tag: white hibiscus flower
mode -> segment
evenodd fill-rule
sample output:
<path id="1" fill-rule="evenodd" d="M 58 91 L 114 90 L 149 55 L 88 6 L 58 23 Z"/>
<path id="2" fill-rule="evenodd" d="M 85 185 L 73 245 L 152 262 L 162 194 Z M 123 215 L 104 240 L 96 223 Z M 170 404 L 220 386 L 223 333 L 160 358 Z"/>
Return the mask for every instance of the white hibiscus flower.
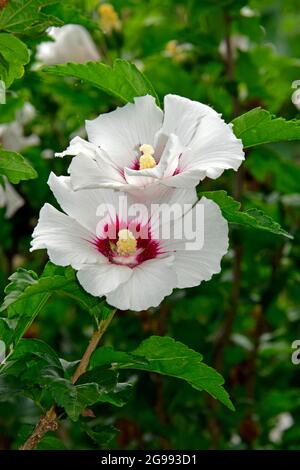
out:
<path id="1" fill-rule="evenodd" d="M 38 45 L 36 59 L 42 63 L 50 64 L 61 64 L 71 62 L 84 63 L 90 61 L 98 61 L 101 57 L 91 36 L 87 30 L 82 26 L 74 24 L 70 24 L 60 27 L 52 27 L 47 30 L 48 34 L 54 41 L 44 42 Z"/>
<path id="2" fill-rule="evenodd" d="M 136 97 L 134 103 L 130 103 L 109 113 L 101 115 L 92 121 L 85 121 L 89 142 L 76 136 L 65 151 L 55 156 L 75 155 L 69 168 L 72 185 L 75 190 L 84 188 L 107 187 L 129 191 L 157 183 L 170 187 L 185 188 L 195 187 L 204 177 L 218 178 L 225 169 L 238 169 L 244 158 L 241 140 L 236 138 L 230 125 L 226 124 L 216 112 L 207 105 L 174 95 L 166 95 L 164 102 L 164 114 L 156 104 L 153 96 Z"/>
<path id="3" fill-rule="evenodd" d="M 25 136 L 24 133 L 24 126 L 32 120 L 35 116 L 35 108 L 30 103 L 26 102 L 22 108 L 17 111 L 15 121 L 3 124 L 0 125 L 0 144 L 4 149 L 19 152 L 28 147 L 38 145 L 40 141 L 39 137 L 35 135 Z M 11 218 L 17 210 L 24 205 L 24 200 L 16 191 L 13 187 L 5 176 L 3 179 L 3 185 L 0 184 L 0 207 L 6 207 L 5 218 Z"/>
<path id="4" fill-rule="evenodd" d="M 176 203 L 182 207 L 185 203 L 190 205 L 183 216 L 169 217 L 167 224 L 172 219 L 173 229 L 171 235 L 175 233 L 186 217 L 195 213 L 198 204 L 203 206 L 203 243 L 201 248 L 196 250 L 187 249 L 187 238 L 174 236 L 168 237 L 156 236 L 161 221 L 154 210 L 149 218 L 144 214 L 128 216 L 129 211 L 125 209 L 125 199 L 128 208 L 141 201 L 134 196 L 111 189 L 87 189 L 83 191 L 72 191 L 69 177 L 57 177 L 51 173 L 48 183 L 54 195 L 65 213 L 65 215 L 47 203 L 41 210 L 38 224 L 34 231 L 31 250 L 46 249 L 52 262 L 61 266 L 71 265 L 77 272 L 78 280 L 85 290 L 95 296 L 105 296 L 109 304 L 123 310 L 129 309 L 138 311 L 159 305 L 163 298 L 171 293 L 174 288 L 184 288 L 198 285 L 204 280 L 209 280 L 213 274 L 219 272 L 221 259 L 228 249 L 228 225 L 219 208 L 213 201 L 203 198 L 198 203 L 195 190 L 184 190 L 168 189 L 160 199 L 160 203 L 170 207 Z"/>
<path id="5" fill-rule="evenodd" d="M 0 142 L 1 146 L 5 149 L 14 151 L 19 152 L 26 148 L 37 145 L 41 142 L 38 136 L 33 134 L 34 135 L 24 136 L 24 125 L 28 124 L 35 116 L 35 109 L 30 103 L 26 102 L 22 108 L 16 113 L 16 120 L 8 123 L 0 124 Z"/>
<path id="6" fill-rule="evenodd" d="M 11 218 L 15 213 L 18 209 L 24 205 L 24 201 L 23 199 L 9 182 L 6 177 L 3 177 L 3 184 L 4 185 L 0 184 L 0 206 L 1 208 L 5 207 L 6 209 L 5 214 L 5 218 Z"/>

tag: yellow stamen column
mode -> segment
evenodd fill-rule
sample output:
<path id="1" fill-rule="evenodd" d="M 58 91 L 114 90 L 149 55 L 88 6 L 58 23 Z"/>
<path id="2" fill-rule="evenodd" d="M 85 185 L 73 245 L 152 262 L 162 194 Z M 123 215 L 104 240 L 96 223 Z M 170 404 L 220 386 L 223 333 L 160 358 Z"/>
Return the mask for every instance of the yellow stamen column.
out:
<path id="1" fill-rule="evenodd" d="M 130 230 L 126 229 L 123 229 L 119 231 L 118 236 L 118 240 L 116 244 L 117 246 L 117 253 L 121 256 L 132 255 L 136 252 L 137 246 L 137 242 L 133 234 Z"/>
<path id="2" fill-rule="evenodd" d="M 152 146 L 148 144 L 142 144 L 139 149 L 142 153 L 142 154 L 139 159 L 139 170 L 155 168 L 154 167 L 156 166 L 156 162 L 153 156 L 154 152 L 154 150 Z"/>

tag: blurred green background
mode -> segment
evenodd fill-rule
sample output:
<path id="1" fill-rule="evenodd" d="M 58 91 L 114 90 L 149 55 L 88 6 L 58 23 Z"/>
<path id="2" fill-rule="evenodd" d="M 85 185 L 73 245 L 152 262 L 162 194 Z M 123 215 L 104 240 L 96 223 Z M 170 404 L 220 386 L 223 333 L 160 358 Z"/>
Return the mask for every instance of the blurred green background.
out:
<path id="1" fill-rule="evenodd" d="M 300 210 L 300 146 L 296 142 L 261 146 L 247 152 L 245 163 L 237 175 L 229 170 L 216 181 L 205 179 L 200 190 L 224 189 L 242 202 L 243 208 L 257 207 L 269 214 L 294 236 L 293 241 L 271 234 L 231 226 L 230 250 L 224 259 L 222 273 L 195 288 L 174 292 L 159 308 L 139 313 L 125 312 L 117 314 L 103 342 L 118 349 L 131 350 L 151 334 L 169 335 L 202 353 L 205 361 L 224 375 L 236 412 L 232 412 L 187 384 L 174 379 L 143 373 L 137 375 L 122 373 L 136 383 L 128 403 L 119 409 L 103 403 L 92 408 L 100 424 L 112 424 L 120 431 L 106 447 L 124 449 L 300 449 L 300 366 L 292 363 L 292 342 L 300 337 L 300 247 L 299 240 Z M 116 56 L 133 61 L 152 82 L 161 98 L 168 93 L 174 93 L 211 105 L 228 121 L 254 107 L 261 106 L 275 114 L 289 119 L 300 118 L 300 114 L 292 100 L 293 82 L 300 79 L 300 10 L 298 0 L 223 1 L 171 0 L 117 0 L 111 2 L 118 16 L 111 29 L 99 12 L 101 2 L 93 0 L 73 1 L 84 16 L 99 24 L 103 31 L 88 27 L 104 63 L 111 64 Z M 12 218 L 5 218 L 5 208 L 0 209 L 0 287 L 1 296 L 11 274 L 20 266 L 41 273 L 47 260 L 45 252 L 29 253 L 29 243 L 41 206 L 47 201 L 55 204 L 46 183 L 50 171 L 65 175 L 70 160 L 50 158 L 53 152 L 65 149 L 72 135 L 82 132 L 83 121 L 115 108 L 120 103 L 98 90 L 76 80 L 54 77 L 35 69 L 35 46 L 46 38 L 42 37 L 26 39 L 33 53 L 23 78 L 14 82 L 7 95 L 7 103 L 0 108 L 0 126 L 16 120 L 16 114 L 26 101 L 36 109 L 35 117 L 24 125 L 25 135 L 38 135 L 40 142 L 21 151 L 38 171 L 39 178 L 14 186 L 26 202 Z M 65 360 L 79 359 L 86 346 L 92 327 L 90 317 L 69 299 L 55 296 L 26 333 L 27 338 L 39 338 L 49 343 Z M 32 401 L 23 397 L 16 397 L 0 403 L 0 449 L 16 449 L 41 413 Z M 76 423 L 64 422 L 59 431 L 60 446 L 72 449 L 92 449 L 98 446 L 80 431 Z M 40 448 L 57 448 L 59 442 L 50 433 Z"/>

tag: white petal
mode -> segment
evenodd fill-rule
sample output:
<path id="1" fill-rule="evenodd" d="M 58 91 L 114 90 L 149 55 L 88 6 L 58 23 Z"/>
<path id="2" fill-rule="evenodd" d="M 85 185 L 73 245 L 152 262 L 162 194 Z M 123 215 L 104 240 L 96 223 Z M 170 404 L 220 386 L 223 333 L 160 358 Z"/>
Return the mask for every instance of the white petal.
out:
<path id="1" fill-rule="evenodd" d="M 173 176 L 168 177 L 161 180 L 161 184 L 169 187 L 187 189 L 192 187 L 195 188 L 204 177 L 204 171 L 193 169 L 195 170 L 185 170 Z"/>
<path id="2" fill-rule="evenodd" d="M 175 197 L 175 202 L 184 203 L 183 200 L 178 201 L 178 198 L 183 197 L 186 193 L 190 192 L 190 195 L 196 193 L 194 187 L 190 190 L 182 190 L 178 196 L 174 194 L 178 191 L 174 188 L 170 188 L 163 185 L 156 180 L 154 183 L 143 188 L 136 186 L 132 186 L 128 185 L 124 188 L 134 200 L 135 203 L 140 203 L 144 204 L 149 209 L 149 213 L 151 213 L 151 204 L 170 204 L 170 197 L 173 202 L 173 197 Z"/>
<path id="3" fill-rule="evenodd" d="M 85 140 L 78 136 L 75 136 L 71 141 L 69 145 L 65 151 L 59 153 L 55 153 L 56 158 L 57 157 L 63 157 L 67 155 L 77 155 L 82 154 L 93 159 L 95 158 L 97 153 L 99 150 L 97 146 Z"/>
<path id="4" fill-rule="evenodd" d="M 163 152 L 159 164 L 163 167 L 164 178 L 168 177 L 173 175 L 178 166 L 179 159 L 181 155 L 185 148 L 180 141 L 177 135 L 171 133 L 170 135 Z"/>
<path id="5" fill-rule="evenodd" d="M 27 124 L 35 118 L 36 114 L 36 110 L 32 104 L 28 102 L 25 102 L 23 107 L 17 111 L 16 115 L 16 119 L 20 124 L 25 125 Z"/>
<path id="6" fill-rule="evenodd" d="M 164 246 L 170 250 L 175 250 L 175 261 L 174 265 L 178 279 L 177 288 L 193 287 L 200 284 L 203 280 L 207 281 L 211 278 L 213 274 L 220 272 L 221 268 L 221 260 L 228 249 L 228 223 L 223 217 L 219 206 L 214 202 L 203 197 L 197 204 L 203 204 L 204 208 L 204 219 L 203 223 L 204 233 L 204 243 L 202 249 L 192 250 L 187 250 L 186 245 L 187 239 L 164 241 Z M 194 206 L 193 210 L 194 214 L 196 209 Z"/>
<path id="7" fill-rule="evenodd" d="M 6 201 L 6 197 L 5 193 L 4 188 L 1 183 L 0 185 L 0 206 L 1 208 L 5 207 Z"/>
<path id="8" fill-rule="evenodd" d="M 105 264 L 98 264 L 94 266 L 89 266 L 79 270 L 77 274 L 77 278 L 84 289 L 93 296 L 102 296 L 110 292 L 129 279 L 132 274 L 132 269 L 126 266 L 122 266 L 110 263 Z"/>
<path id="9" fill-rule="evenodd" d="M 65 151 L 59 153 L 55 153 L 55 157 L 63 157 L 67 155 L 77 156 L 72 160 L 67 172 L 71 175 L 72 186 L 75 190 L 79 189 L 92 188 L 107 187 L 119 189 L 126 183 L 118 168 L 109 158 L 109 157 L 94 144 L 87 141 L 76 135 L 71 141 L 70 144 Z"/>
<path id="10" fill-rule="evenodd" d="M 191 210 L 194 205 L 198 200 L 196 191 L 193 187 L 190 189 L 181 189 L 169 188 L 160 194 L 160 198 L 157 202 L 152 201 L 149 203 L 149 211 L 151 214 L 151 231 L 152 237 L 159 240 L 161 237 L 161 233 L 172 233 L 171 226 L 174 220 L 179 219 L 181 220 L 185 213 Z"/>
<path id="11" fill-rule="evenodd" d="M 38 223 L 33 233 L 33 239 L 31 243 L 31 251 L 42 249 L 47 249 L 50 260 L 55 264 L 62 266 L 71 265 L 74 269 L 78 269 L 89 263 L 106 262 L 106 258 L 98 252 L 91 242 L 93 235 L 74 220 L 59 211 L 49 204 L 45 204 L 41 210 Z"/>
<path id="12" fill-rule="evenodd" d="M 220 117 L 211 116 L 207 116 L 203 118 L 196 134 L 190 145 L 191 150 L 183 154 L 180 162 L 183 167 L 183 171 L 190 171 L 202 172 L 201 180 L 206 176 L 213 178 L 217 178 L 223 173 L 224 169 L 232 169 L 237 170 L 244 159 L 244 154 L 241 140 L 236 138 L 232 130 L 231 125 L 225 123 Z"/>
<path id="13" fill-rule="evenodd" d="M 107 114 L 103 114 L 91 121 L 86 121 L 86 128 L 89 140 L 93 143 L 99 146 L 108 154 L 112 161 L 122 168 L 129 166 L 140 155 L 139 148 L 141 144 L 149 144 L 153 146 L 155 135 L 161 126 L 162 122 L 162 112 L 157 106 L 153 97 L 148 95 L 141 97 L 135 98 L 134 103 L 128 103 L 125 106 Z"/>
<path id="14" fill-rule="evenodd" d="M 146 186 L 150 184 L 155 182 L 155 179 L 161 180 L 165 177 L 173 175 L 178 165 L 179 156 L 183 152 L 184 148 L 181 144 L 177 136 L 173 134 L 171 134 L 168 139 L 165 146 L 162 154 L 158 163 L 154 168 L 141 170 L 135 170 L 128 168 L 124 168 L 124 174 L 127 182 L 132 185 L 141 186 Z"/>
<path id="15" fill-rule="evenodd" d="M 0 131 L 1 143 L 4 148 L 14 151 L 19 152 L 23 150 L 28 147 L 33 146 L 38 144 L 40 140 L 39 140 L 38 136 L 31 136 L 25 137 L 23 131 L 23 125 L 16 121 L 15 121 L 5 125 L 0 125 Z"/>
<path id="16" fill-rule="evenodd" d="M 173 257 L 169 257 L 163 259 L 159 258 L 147 261 L 134 268 L 131 276 L 128 281 L 122 284 L 107 295 L 107 302 L 111 305 L 122 310 L 129 310 L 139 311 L 158 306 L 164 298 L 171 293 L 176 284 L 176 275 L 173 266 Z"/>
<path id="17" fill-rule="evenodd" d="M 154 184 L 155 182 L 163 177 L 163 172 L 161 167 L 158 165 L 155 167 L 150 169 L 138 170 L 127 168 L 124 169 L 124 175 L 126 180 L 128 184 L 133 185 L 131 186 L 145 187 L 151 184 Z"/>
<path id="18" fill-rule="evenodd" d="M 52 172 L 49 177 L 48 183 L 55 197 L 64 211 L 81 225 L 95 235 L 99 233 L 98 226 L 105 220 L 107 221 L 106 215 L 111 217 L 109 218 L 115 220 L 117 214 L 124 216 L 122 220 L 126 220 L 127 214 L 126 208 L 133 204 L 131 196 L 125 193 L 111 189 L 103 189 L 103 188 L 74 191 L 71 185 L 70 177 L 60 176 L 58 177 Z"/>
<path id="19" fill-rule="evenodd" d="M 8 181 L 7 178 L 4 178 L 4 189 L 0 184 L 0 207 L 6 207 L 5 218 L 10 218 L 16 213 L 18 209 L 24 205 L 25 201 Z"/>
<path id="20" fill-rule="evenodd" d="M 54 27 L 50 29 L 49 34 L 54 40 L 54 42 L 46 42 L 39 45 L 37 49 L 37 59 L 42 62 L 48 64 L 62 64 L 68 62 L 84 63 L 88 61 L 96 61 L 100 59 L 99 53 L 92 38 L 87 30 L 82 26 L 74 24 L 69 24 L 58 28 Z"/>
<path id="21" fill-rule="evenodd" d="M 168 136 L 172 133 L 178 136 L 182 145 L 188 147 L 190 144 L 204 116 L 209 115 L 217 116 L 217 113 L 210 107 L 204 104 L 197 102 L 175 95 L 165 95 L 164 104 L 164 120 L 162 128 L 159 133 L 159 135 L 166 135 Z"/>
<path id="22" fill-rule="evenodd" d="M 102 201 L 99 197 L 99 191 L 97 195 L 97 190 L 87 190 L 80 192 L 73 191 L 70 182 L 70 178 L 62 176 L 58 177 L 53 173 L 50 173 L 48 184 L 56 199 L 63 210 L 69 215 L 93 234 L 96 234 L 97 216 L 97 210 L 99 205 Z"/>
<path id="23" fill-rule="evenodd" d="M 105 188 L 121 189 L 128 186 L 118 170 L 104 161 L 100 164 L 99 162 L 82 155 L 78 155 L 72 159 L 71 163 L 68 169 L 68 173 L 70 174 L 72 187 L 74 190 L 89 189 L 102 188 L 107 187 Z"/>

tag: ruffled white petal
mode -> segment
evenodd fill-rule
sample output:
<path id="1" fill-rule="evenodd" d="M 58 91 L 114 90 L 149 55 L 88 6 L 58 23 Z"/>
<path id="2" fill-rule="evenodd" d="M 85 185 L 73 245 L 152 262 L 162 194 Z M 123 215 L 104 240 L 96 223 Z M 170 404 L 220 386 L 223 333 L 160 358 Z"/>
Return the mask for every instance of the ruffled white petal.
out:
<path id="1" fill-rule="evenodd" d="M 203 281 L 209 280 L 213 274 L 220 272 L 221 268 L 221 260 L 228 249 L 228 223 L 223 217 L 220 209 L 218 205 L 212 201 L 203 197 L 197 204 L 203 205 L 204 209 L 204 215 L 203 226 L 204 232 L 203 245 L 201 249 L 197 249 L 187 250 L 186 243 L 190 242 L 187 237 L 177 240 L 165 240 L 163 246 L 167 249 L 174 252 L 175 257 L 174 268 L 176 270 L 178 281 L 176 287 L 180 288 L 191 287 L 198 285 Z M 193 211 L 195 215 L 196 207 L 193 207 Z M 176 223 L 182 223 L 181 220 Z M 200 226 L 198 230 L 202 230 Z"/>
<path id="2" fill-rule="evenodd" d="M 77 276 L 78 279 L 83 288 L 89 293 L 94 296 L 101 296 L 105 295 L 119 287 L 119 285 L 127 281 L 132 276 L 132 269 L 126 266 L 123 266 L 110 263 L 100 264 L 92 266 L 88 266 L 78 271 Z"/>
<path id="3" fill-rule="evenodd" d="M 187 147 L 189 146 L 195 135 L 204 116 L 210 115 L 215 116 L 219 115 L 210 107 L 206 105 L 180 96 L 170 94 L 165 96 L 164 103 L 164 118 L 163 125 L 158 135 L 164 135 L 168 136 L 173 133 L 179 137 L 181 144 Z"/>
<path id="4" fill-rule="evenodd" d="M 176 274 L 173 268 L 173 256 L 163 259 L 159 258 L 147 261 L 138 266 L 133 269 L 132 274 L 128 281 L 122 284 L 117 288 L 106 296 L 107 302 L 111 305 L 122 310 L 129 310 L 139 311 L 158 306 L 164 298 L 171 293 L 176 284 Z"/>
<path id="5" fill-rule="evenodd" d="M 105 262 L 106 259 L 98 252 L 91 242 L 94 238 L 92 234 L 73 219 L 62 213 L 49 204 L 45 204 L 41 210 L 38 223 L 33 233 L 33 239 L 31 243 L 31 251 L 42 249 L 47 249 L 48 255 L 51 261 L 55 264 L 61 266 L 71 265 L 75 269 L 79 269 L 89 263 L 94 263 Z"/>
<path id="6" fill-rule="evenodd" d="M 78 136 L 76 136 L 71 140 L 69 145 L 65 151 L 56 153 L 55 154 L 56 157 L 63 157 L 68 155 L 75 156 L 81 154 L 92 159 L 96 159 L 98 152 L 99 154 L 99 148 L 95 145 L 85 140 Z"/>
<path id="7" fill-rule="evenodd" d="M 74 190 L 90 188 L 108 187 L 111 188 L 120 189 L 127 184 L 126 183 L 119 169 L 109 158 L 105 153 L 98 148 L 95 144 L 88 142 L 77 135 L 71 140 L 70 144 L 64 152 L 55 153 L 55 157 L 63 157 L 67 155 L 76 156 L 72 160 L 67 172 L 71 175 L 71 183 Z"/>
<path id="8" fill-rule="evenodd" d="M 162 123 L 162 112 L 155 103 L 153 96 L 146 95 L 146 96 L 135 98 L 134 103 L 130 103 L 109 113 L 101 115 L 95 119 L 90 121 L 86 121 L 86 128 L 89 141 L 95 144 L 105 151 L 109 156 L 111 160 L 121 168 L 130 166 L 140 154 L 139 149 L 140 144 L 149 144 L 153 146 L 155 135 L 160 128 Z"/>
<path id="9" fill-rule="evenodd" d="M 180 162 L 184 172 L 191 172 L 201 173 L 200 180 L 204 179 L 206 176 L 214 179 L 220 176 L 225 169 L 232 169 L 237 170 L 244 159 L 244 155 L 242 141 L 236 138 L 232 130 L 231 125 L 225 123 L 221 118 L 213 116 L 206 116 L 202 120 L 197 132 L 190 145 L 190 151 L 184 152 Z"/>

